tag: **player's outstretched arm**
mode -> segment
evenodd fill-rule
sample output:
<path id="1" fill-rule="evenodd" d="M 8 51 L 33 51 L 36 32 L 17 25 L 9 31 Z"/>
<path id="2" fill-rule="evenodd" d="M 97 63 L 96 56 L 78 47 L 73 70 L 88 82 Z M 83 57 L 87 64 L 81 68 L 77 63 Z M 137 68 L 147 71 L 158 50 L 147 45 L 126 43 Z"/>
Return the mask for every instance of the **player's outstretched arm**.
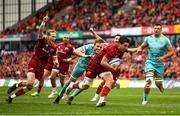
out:
<path id="1" fill-rule="evenodd" d="M 136 53 L 141 54 L 143 49 L 147 47 L 147 46 L 144 42 L 138 47 L 137 46 L 137 50 Z"/>
<path id="2" fill-rule="evenodd" d="M 107 42 L 99 36 L 94 30 L 93 28 L 90 28 L 90 32 L 92 33 L 95 38 L 95 39 L 99 39 L 105 41 L 103 42 Z"/>
<path id="3" fill-rule="evenodd" d="M 127 51 L 130 52 L 134 52 L 132 53 L 137 52 L 138 48 L 128 48 Z"/>
<path id="4" fill-rule="evenodd" d="M 46 23 L 49 19 L 48 15 L 46 15 L 43 19 L 43 20 L 39 28 L 38 33 L 38 39 L 42 39 L 43 37 L 43 31 Z"/>
<path id="5" fill-rule="evenodd" d="M 74 50 L 74 54 L 80 57 L 83 57 L 88 58 L 92 56 L 89 55 L 85 55 L 84 51 L 85 53 L 85 50 L 83 48 L 83 47 L 84 46 L 80 47 Z"/>

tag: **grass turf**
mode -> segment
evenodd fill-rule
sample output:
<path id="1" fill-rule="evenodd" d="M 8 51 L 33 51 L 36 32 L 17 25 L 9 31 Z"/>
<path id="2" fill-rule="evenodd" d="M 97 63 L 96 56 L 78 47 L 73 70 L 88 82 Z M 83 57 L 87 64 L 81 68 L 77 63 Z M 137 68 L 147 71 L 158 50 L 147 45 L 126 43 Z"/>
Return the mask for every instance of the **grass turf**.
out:
<path id="1" fill-rule="evenodd" d="M 40 96 L 38 97 L 31 97 L 29 94 L 36 90 L 35 89 L 31 92 L 27 93 L 27 94 L 14 99 L 12 104 L 8 104 L 5 100 L 8 95 L 6 94 L 7 88 L 0 88 L 0 115 L 180 115 L 180 94 L 179 89 L 166 89 L 163 95 L 157 90 L 159 89 L 152 89 L 151 93 L 149 97 L 149 103 L 146 107 L 141 105 L 142 99 L 143 89 L 128 88 L 116 89 L 112 90 L 108 96 L 106 100 L 107 100 L 107 106 L 99 108 L 95 107 L 96 102 L 90 102 L 90 100 L 93 96 L 96 89 L 92 88 L 88 90 L 83 92 L 78 96 L 73 101 L 72 105 L 68 105 L 66 104 L 66 100 L 63 99 L 60 103 L 61 104 L 53 104 L 54 99 L 48 99 L 47 97 L 51 90 L 51 88 L 43 88 L 43 90 Z"/>

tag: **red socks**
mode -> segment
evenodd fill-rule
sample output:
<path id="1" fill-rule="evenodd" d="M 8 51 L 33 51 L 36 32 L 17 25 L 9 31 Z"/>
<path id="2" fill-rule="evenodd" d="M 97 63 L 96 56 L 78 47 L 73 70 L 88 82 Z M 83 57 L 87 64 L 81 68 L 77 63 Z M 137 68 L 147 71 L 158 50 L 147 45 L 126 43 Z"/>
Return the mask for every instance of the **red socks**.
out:
<path id="1" fill-rule="evenodd" d="M 105 85 L 102 91 L 101 96 L 107 96 L 110 91 L 110 88 L 106 86 Z"/>
<path id="2" fill-rule="evenodd" d="M 19 89 L 15 94 L 17 96 L 23 95 L 24 93 L 23 88 Z"/>
<path id="3" fill-rule="evenodd" d="M 38 86 L 38 93 L 40 93 L 43 86 Z"/>
<path id="4" fill-rule="evenodd" d="M 101 83 L 96 90 L 96 94 L 98 94 L 102 91 L 103 87 L 103 85 Z"/>
<path id="5" fill-rule="evenodd" d="M 73 84 L 73 88 L 78 89 L 79 89 L 79 83 L 81 82 L 78 82 Z"/>
<path id="6" fill-rule="evenodd" d="M 23 87 L 23 86 L 22 82 L 19 82 L 18 85 L 18 87 Z"/>

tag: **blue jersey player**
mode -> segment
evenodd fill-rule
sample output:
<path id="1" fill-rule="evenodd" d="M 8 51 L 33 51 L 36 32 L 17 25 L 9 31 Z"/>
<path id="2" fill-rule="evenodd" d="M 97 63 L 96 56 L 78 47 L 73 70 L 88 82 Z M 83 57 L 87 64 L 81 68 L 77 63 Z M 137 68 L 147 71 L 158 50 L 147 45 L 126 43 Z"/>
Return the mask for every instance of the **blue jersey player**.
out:
<path id="1" fill-rule="evenodd" d="M 148 53 L 145 64 L 145 69 L 144 67 L 145 72 L 146 82 L 144 88 L 144 93 L 142 105 L 146 105 L 148 102 L 148 96 L 150 92 L 150 87 L 154 79 L 155 83 L 155 85 L 159 88 L 160 92 L 163 92 L 164 90 L 162 81 L 164 70 L 164 64 L 163 62 L 167 60 L 167 58 L 171 57 L 173 55 L 174 51 L 168 38 L 162 34 L 161 35 L 162 27 L 160 23 L 156 23 L 154 26 L 154 34 L 146 37 L 140 47 L 138 47 L 138 50 L 139 52 L 143 50 L 142 49 L 146 48 L 148 49 Z"/>

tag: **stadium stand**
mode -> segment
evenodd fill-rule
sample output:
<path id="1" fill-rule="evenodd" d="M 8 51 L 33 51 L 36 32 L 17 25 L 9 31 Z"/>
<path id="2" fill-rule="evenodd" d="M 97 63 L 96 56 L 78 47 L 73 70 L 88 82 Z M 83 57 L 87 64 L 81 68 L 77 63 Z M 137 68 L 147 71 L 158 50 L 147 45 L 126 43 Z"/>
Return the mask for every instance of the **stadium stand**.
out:
<path id="1" fill-rule="evenodd" d="M 117 0 L 109 1 L 102 0 L 98 1 L 92 0 L 85 0 L 81 2 L 74 0 L 73 2 L 69 2 L 65 0 L 64 0 L 51 5 L 45 12 L 40 12 L 36 14 L 33 18 L 26 22 L 20 22 L 18 28 L 14 29 L 7 28 L 5 31 L 1 32 L 0 37 L 2 37 L 8 34 L 27 33 L 30 31 L 37 31 L 43 16 L 44 16 L 48 13 L 50 17 L 51 21 L 50 22 L 50 27 L 51 27 L 59 31 L 85 30 L 85 31 L 89 30 L 90 27 L 95 27 L 97 31 L 98 30 L 107 30 L 111 28 L 112 27 L 119 27 L 117 28 L 124 27 L 144 26 L 148 26 L 153 25 L 155 21 L 160 20 L 162 24 L 167 25 L 178 24 L 180 23 L 178 19 L 180 16 L 179 4 L 178 0 L 168 1 L 160 0 L 152 2 L 150 0 L 144 1 L 143 2 L 139 0 L 138 1 L 137 3 L 121 1 Z M 59 18 L 55 16 L 65 7 L 65 11 L 64 15 Z M 123 6 L 128 6 L 126 5 L 131 5 L 132 8 L 129 8 L 129 10 L 125 10 Z M 119 6 L 121 7 L 116 7 Z"/>

